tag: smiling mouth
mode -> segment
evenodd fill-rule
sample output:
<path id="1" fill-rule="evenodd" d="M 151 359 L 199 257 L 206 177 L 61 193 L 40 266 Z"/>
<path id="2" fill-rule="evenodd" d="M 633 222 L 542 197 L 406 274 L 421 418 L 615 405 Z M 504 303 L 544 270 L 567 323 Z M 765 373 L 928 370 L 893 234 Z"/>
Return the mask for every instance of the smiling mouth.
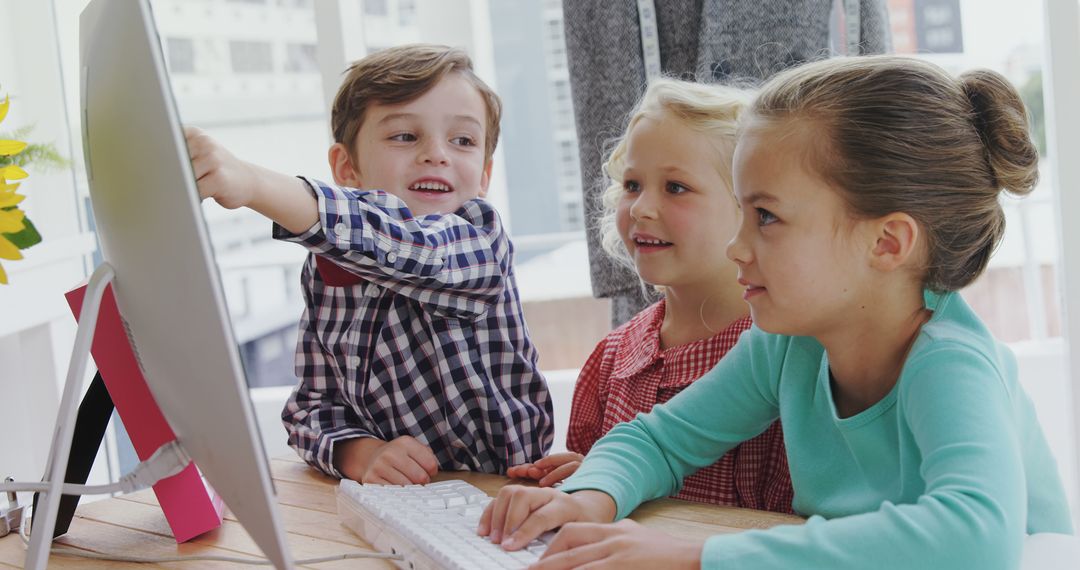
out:
<path id="1" fill-rule="evenodd" d="M 423 181 L 414 184 L 408 188 L 412 191 L 435 193 L 448 193 L 452 192 L 452 188 L 448 185 L 440 182 L 428 181 Z"/>
<path id="2" fill-rule="evenodd" d="M 633 240 L 636 246 L 641 247 L 657 247 L 670 246 L 674 244 L 672 243 L 657 239 L 652 239 L 634 238 Z"/>

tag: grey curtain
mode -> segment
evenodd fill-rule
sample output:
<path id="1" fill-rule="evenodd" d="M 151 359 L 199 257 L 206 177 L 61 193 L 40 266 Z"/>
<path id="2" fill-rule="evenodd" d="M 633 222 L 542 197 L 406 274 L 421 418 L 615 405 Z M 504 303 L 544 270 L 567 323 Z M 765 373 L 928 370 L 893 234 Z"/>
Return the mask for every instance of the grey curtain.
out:
<path id="1" fill-rule="evenodd" d="M 655 0 L 662 73 L 686 79 L 714 82 L 756 83 L 793 64 L 829 56 L 834 3 L 840 12 L 857 15 L 859 26 L 858 54 L 873 54 L 890 50 L 886 0 Z M 597 223 L 601 206 L 598 200 L 605 184 L 600 166 L 606 145 L 621 134 L 627 115 L 643 91 L 646 82 L 637 2 L 633 0 L 563 0 L 566 43 L 579 147 L 593 295 L 612 298 L 612 326 L 623 323 L 654 300 L 646 296 L 635 274 L 614 262 L 602 249 Z"/>

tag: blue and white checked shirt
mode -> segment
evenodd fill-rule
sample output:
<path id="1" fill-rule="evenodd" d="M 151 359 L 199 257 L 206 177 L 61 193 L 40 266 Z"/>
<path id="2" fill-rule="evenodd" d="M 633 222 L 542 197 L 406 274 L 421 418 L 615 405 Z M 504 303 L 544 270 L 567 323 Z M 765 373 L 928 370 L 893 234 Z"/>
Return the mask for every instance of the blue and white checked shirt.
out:
<path id="1" fill-rule="evenodd" d="M 291 444 L 308 463 L 333 476 L 344 477 L 333 466 L 334 443 L 352 438 L 373 437 L 386 441 L 409 434 L 432 448 L 442 470 L 467 470 L 504 474 L 508 466 L 537 460 L 547 453 L 553 438 L 552 405 L 545 380 L 537 369 L 537 353 L 528 336 L 512 268 L 513 248 L 493 207 L 481 199 L 466 202 L 457 212 L 414 218 L 404 201 L 386 192 L 349 190 L 305 178 L 317 197 L 321 220 L 300 236 L 274 225 L 274 238 L 298 243 L 364 279 L 357 284 L 339 287 L 328 286 L 317 270 L 314 254 L 308 257 L 301 276 L 306 308 L 300 322 L 295 371 L 301 380 L 281 413 Z"/>

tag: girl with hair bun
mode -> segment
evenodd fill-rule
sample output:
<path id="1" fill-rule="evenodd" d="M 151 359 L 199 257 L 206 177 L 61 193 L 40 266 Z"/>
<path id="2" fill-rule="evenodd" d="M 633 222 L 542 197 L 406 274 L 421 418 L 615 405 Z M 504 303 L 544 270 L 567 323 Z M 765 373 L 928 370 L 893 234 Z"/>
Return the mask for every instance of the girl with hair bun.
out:
<path id="1" fill-rule="evenodd" d="M 718 365 L 672 400 L 613 429 L 599 441 L 560 490 L 505 487 L 481 517 L 480 535 L 498 528 L 505 549 L 518 549 L 545 530 L 563 526 L 536 568 L 595 567 L 904 569 L 1017 568 L 1027 533 L 1073 533 L 1068 506 L 1055 463 L 1031 403 L 1018 382 L 1015 357 L 992 335 L 956 291 L 980 276 L 1005 230 L 999 192 L 1025 196 L 1037 182 L 1037 154 L 1029 136 L 1026 110 L 1013 86 L 993 71 L 975 71 L 954 78 L 933 64 L 913 59 L 883 56 L 818 61 L 783 72 L 763 86 L 742 127 L 734 158 L 734 188 L 742 213 L 741 226 L 726 250 L 734 264 L 755 324 Z M 624 518 L 642 502 L 670 494 L 684 477 L 779 419 L 783 421 L 796 512 L 810 517 L 806 524 L 694 540 L 662 536 L 635 523 L 601 524 Z"/>

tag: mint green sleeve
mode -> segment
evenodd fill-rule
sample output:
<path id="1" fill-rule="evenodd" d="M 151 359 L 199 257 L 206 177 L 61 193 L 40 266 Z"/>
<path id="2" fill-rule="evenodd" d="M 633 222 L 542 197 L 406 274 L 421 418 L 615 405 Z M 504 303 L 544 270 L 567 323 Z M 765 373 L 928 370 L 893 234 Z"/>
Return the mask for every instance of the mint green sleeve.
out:
<path id="1" fill-rule="evenodd" d="M 680 490 L 684 477 L 712 463 L 736 445 L 761 433 L 778 417 L 776 382 L 776 356 L 788 342 L 788 338 L 770 335 L 752 327 L 716 366 L 677 396 L 628 422 L 618 424 L 595 444 L 577 472 L 565 481 L 561 488 L 568 492 L 587 489 L 604 491 L 616 501 L 617 519 L 625 517 L 644 501 L 671 495 Z"/>
<path id="2" fill-rule="evenodd" d="M 704 549 L 702 568 L 738 569 L 811 568 L 850 569 L 872 567 L 876 570 L 905 569 L 1005 569 L 1018 567 L 1026 516 L 1025 479 L 1008 387 L 996 366 L 975 350 L 948 342 L 940 342 L 907 363 L 897 395 L 898 421 L 906 423 L 923 460 L 916 468 L 926 486 L 914 504 L 894 504 L 885 500 L 877 511 L 827 520 L 814 516 L 807 524 L 709 538 Z"/>

